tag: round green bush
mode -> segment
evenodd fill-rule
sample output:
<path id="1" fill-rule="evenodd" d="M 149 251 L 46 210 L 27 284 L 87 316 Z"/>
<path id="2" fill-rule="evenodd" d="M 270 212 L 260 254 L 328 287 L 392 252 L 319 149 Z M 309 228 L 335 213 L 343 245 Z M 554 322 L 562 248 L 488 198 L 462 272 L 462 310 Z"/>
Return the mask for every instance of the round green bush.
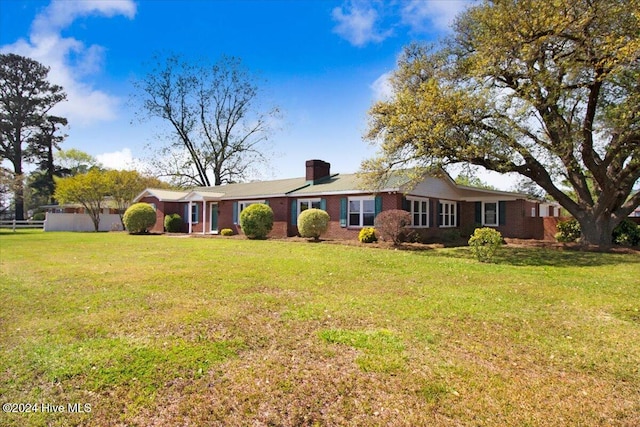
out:
<path id="1" fill-rule="evenodd" d="M 378 240 L 375 232 L 375 229 L 371 227 L 366 227 L 362 229 L 361 229 L 359 233 L 358 238 L 361 243 L 372 243 L 377 241 Z"/>
<path id="2" fill-rule="evenodd" d="M 490 261 L 502 244 L 502 237 L 501 233 L 494 229 L 487 227 L 482 228 L 477 228 L 469 240 L 468 243 L 471 248 L 472 253 L 476 256 L 479 261 L 484 262 Z"/>
<path id="3" fill-rule="evenodd" d="M 175 213 L 174 214 L 166 215 L 164 221 L 164 227 L 167 232 L 172 233 L 178 233 L 182 231 L 182 223 L 183 225 L 182 219 L 179 214 Z"/>
<path id="4" fill-rule="evenodd" d="M 581 230 L 579 222 L 575 219 L 570 219 L 565 221 L 560 221 L 557 225 L 558 234 L 556 232 L 555 238 L 560 242 L 573 242 L 577 240 L 581 237 Z"/>
<path id="5" fill-rule="evenodd" d="M 297 223 L 298 231 L 301 237 L 312 238 L 317 241 L 319 240 L 320 236 L 326 232 L 329 226 L 330 216 L 326 211 L 319 209 L 312 208 L 304 211 L 298 216 Z"/>
<path id="6" fill-rule="evenodd" d="M 636 223 L 629 219 L 625 219 L 613 230 L 612 237 L 614 244 L 636 246 L 640 245 L 640 225 L 636 224 Z"/>
<path id="7" fill-rule="evenodd" d="M 46 219 L 46 213 L 44 212 L 36 212 L 38 213 L 34 213 L 32 217 L 32 220 L 37 221 L 42 221 Z"/>
<path id="8" fill-rule="evenodd" d="M 245 235 L 250 239 L 265 239 L 273 227 L 274 217 L 273 210 L 266 204 L 257 203 L 247 206 L 240 214 L 240 225 Z"/>
<path id="9" fill-rule="evenodd" d="M 221 230 L 220 233 L 222 236 L 232 236 L 234 233 L 232 229 L 228 228 L 225 228 Z"/>
<path id="10" fill-rule="evenodd" d="M 130 234 L 139 234 L 146 233 L 149 228 L 153 227 L 156 221 L 156 211 L 149 203 L 137 203 L 130 206 L 124 213 L 123 220 L 125 227 Z"/>

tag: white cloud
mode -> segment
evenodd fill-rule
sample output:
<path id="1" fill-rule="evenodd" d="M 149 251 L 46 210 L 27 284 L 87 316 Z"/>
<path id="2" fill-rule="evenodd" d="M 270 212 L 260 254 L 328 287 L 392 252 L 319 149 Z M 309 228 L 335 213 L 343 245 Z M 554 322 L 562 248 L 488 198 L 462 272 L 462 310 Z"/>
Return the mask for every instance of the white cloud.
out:
<path id="1" fill-rule="evenodd" d="M 45 34 L 58 33 L 63 29 L 67 27 L 78 17 L 89 15 L 101 15 L 107 17 L 112 17 L 118 15 L 123 15 L 131 19 L 135 18 L 136 6 L 134 2 L 129 0 L 91 0 L 77 1 L 53 0 L 47 8 L 35 18 L 32 24 L 32 34 Z"/>
<path id="2" fill-rule="evenodd" d="M 450 31 L 456 16 L 471 4 L 471 0 L 412 0 L 405 5 L 401 11 L 401 16 L 403 24 L 407 25 L 415 32 L 422 33 L 446 31 Z"/>
<path id="3" fill-rule="evenodd" d="M 71 37 L 61 37 L 61 31 L 69 26 L 78 17 L 92 15 L 111 17 L 118 15 L 123 15 L 131 19 L 135 16 L 136 6 L 132 0 L 98 0 L 76 1 L 54 0 L 33 20 L 28 40 L 21 39 L 10 45 L 1 46 L 0 51 L 14 53 L 37 60 L 51 69 L 48 77 L 51 82 L 62 86 L 67 94 L 68 101 L 56 105 L 54 112 L 69 119 L 70 123 L 85 124 L 97 121 L 115 119 L 120 102 L 118 98 L 95 88 L 81 79 L 101 70 L 104 58 L 104 49 L 97 45 L 86 46 L 83 42 Z"/>
<path id="4" fill-rule="evenodd" d="M 378 13 L 374 8 L 361 3 L 357 4 L 353 2 L 345 7 L 337 7 L 332 10 L 332 17 L 337 23 L 333 30 L 337 34 L 349 41 L 352 44 L 356 46 L 364 46 L 370 42 L 379 43 L 391 35 L 393 31 L 389 30 L 382 32 L 377 29 Z"/>
<path id="5" fill-rule="evenodd" d="M 378 77 L 370 86 L 373 92 L 373 96 L 375 101 L 382 100 L 387 100 L 391 98 L 393 94 L 393 89 L 390 80 L 393 72 L 387 72 Z"/>
<path id="6" fill-rule="evenodd" d="M 99 163 L 104 167 L 108 169 L 125 170 L 137 170 L 139 171 L 146 170 L 146 165 L 138 159 L 134 159 L 130 148 L 123 148 L 122 150 L 118 151 L 100 154 L 95 156 Z"/>

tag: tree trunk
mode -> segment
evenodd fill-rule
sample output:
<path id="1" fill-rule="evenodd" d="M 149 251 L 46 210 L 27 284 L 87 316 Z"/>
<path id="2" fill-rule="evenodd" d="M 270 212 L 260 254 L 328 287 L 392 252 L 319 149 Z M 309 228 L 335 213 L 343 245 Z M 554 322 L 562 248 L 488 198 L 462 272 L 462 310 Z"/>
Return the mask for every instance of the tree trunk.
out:
<path id="1" fill-rule="evenodd" d="M 20 183 L 16 183 L 16 188 L 14 193 L 15 215 L 15 220 L 24 220 L 24 187 L 21 181 Z"/>
<path id="2" fill-rule="evenodd" d="M 15 177 L 14 186 L 14 196 L 15 216 L 14 216 L 16 220 L 25 220 L 24 211 L 24 177 L 22 174 L 22 166 L 21 161 L 18 163 L 14 162 Z"/>
<path id="3" fill-rule="evenodd" d="M 97 232 L 99 231 L 100 217 L 99 211 L 98 213 L 90 213 L 91 218 L 94 225 L 94 231 Z"/>
<path id="4" fill-rule="evenodd" d="M 583 244 L 588 245 L 594 245 L 602 249 L 609 249 L 612 245 L 612 233 L 617 223 L 611 216 L 604 216 L 597 218 L 586 218 L 578 219 L 580 224 Z"/>

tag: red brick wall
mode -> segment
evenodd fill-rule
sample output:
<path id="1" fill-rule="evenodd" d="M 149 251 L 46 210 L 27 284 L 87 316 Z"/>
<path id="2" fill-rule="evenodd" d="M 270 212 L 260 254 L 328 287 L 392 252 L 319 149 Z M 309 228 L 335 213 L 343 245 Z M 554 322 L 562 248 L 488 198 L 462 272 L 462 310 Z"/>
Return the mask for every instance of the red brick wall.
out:
<path id="1" fill-rule="evenodd" d="M 524 200 L 506 201 L 506 223 L 495 228 L 501 233 L 503 237 L 528 239 L 535 238 L 539 238 L 541 229 L 537 224 L 538 220 L 531 216 L 531 209 L 536 207 L 535 203 Z"/>
<path id="2" fill-rule="evenodd" d="M 531 217 L 532 208 L 538 209 L 536 203 L 524 200 L 506 201 L 506 225 L 497 227 L 504 237 L 553 240 L 559 218 L 551 217 Z M 442 228 L 435 226 L 415 230 L 422 236 L 422 240 L 435 242 L 449 239 L 457 232 L 464 238 L 470 235 L 476 227 L 474 202 L 459 202 L 459 225 L 454 228 Z M 274 227 L 268 237 L 279 238 L 297 235 L 297 226 L 291 223 L 291 204 L 294 199 L 281 197 L 269 199 L 269 206 L 274 210 Z M 323 237 L 331 239 L 357 239 L 360 228 L 340 226 L 340 200 L 348 195 L 325 195 L 327 211 L 331 218 L 328 231 Z M 156 204 L 156 223 L 151 232 L 164 232 L 164 215 L 176 213 L 183 217 L 185 203 L 169 202 L 162 202 L 153 197 L 146 197 L 140 201 Z M 219 201 L 218 206 L 218 231 L 228 227 L 236 233 L 242 233 L 239 225 L 233 224 L 233 201 Z M 381 193 L 383 210 L 402 209 L 402 194 L 394 193 Z M 200 215 L 200 222 L 193 225 L 193 233 L 201 233 L 204 227 L 209 231 L 210 209 L 208 204 L 206 218 L 203 218 L 202 203 L 199 203 Z M 437 199 L 432 199 L 431 215 L 435 224 L 437 224 Z M 183 218 L 183 231 L 188 232 L 188 218 Z"/>
<path id="3" fill-rule="evenodd" d="M 145 197 L 138 202 L 153 204 L 156 208 L 156 221 L 154 226 L 149 231 L 153 233 L 162 233 L 164 230 L 164 202 L 160 202 L 157 198 L 153 197 Z"/>
<path id="4" fill-rule="evenodd" d="M 343 198 L 348 198 L 348 195 L 330 195 L 321 198 L 326 199 L 327 212 L 330 217 L 330 221 L 328 231 L 321 237 L 329 239 L 357 239 L 361 228 L 355 227 L 342 227 L 340 224 L 340 200 Z M 384 193 L 379 195 L 382 197 L 382 210 L 402 209 L 402 195 L 395 193 Z M 291 212 L 290 207 L 291 201 L 296 199 L 289 199 L 288 219 L 289 227 L 289 236 L 294 236 L 298 234 L 297 225 L 291 224 Z"/>

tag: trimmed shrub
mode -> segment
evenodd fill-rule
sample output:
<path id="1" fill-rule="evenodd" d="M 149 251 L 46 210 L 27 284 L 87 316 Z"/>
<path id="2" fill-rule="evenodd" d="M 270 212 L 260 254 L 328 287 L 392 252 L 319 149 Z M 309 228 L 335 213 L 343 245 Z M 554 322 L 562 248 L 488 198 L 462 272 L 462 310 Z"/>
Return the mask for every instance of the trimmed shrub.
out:
<path id="1" fill-rule="evenodd" d="M 38 213 L 34 213 L 32 217 L 32 220 L 37 221 L 42 221 L 46 219 L 46 213 L 44 212 L 36 212 Z"/>
<path id="2" fill-rule="evenodd" d="M 166 232 L 173 233 L 178 233 L 182 231 L 182 223 L 183 225 L 182 219 L 179 214 L 175 213 L 174 214 L 166 215 L 164 219 L 164 227 Z"/>
<path id="3" fill-rule="evenodd" d="M 156 212 L 150 204 L 146 203 L 137 203 L 130 206 L 124 213 L 123 220 L 125 227 L 130 234 L 140 234 L 145 233 L 156 223 Z"/>
<path id="4" fill-rule="evenodd" d="M 312 238 L 316 241 L 318 241 L 321 235 L 327 231 L 329 225 L 330 217 L 326 211 L 319 209 L 312 208 L 304 211 L 298 216 L 297 223 L 298 231 L 301 237 Z"/>
<path id="5" fill-rule="evenodd" d="M 377 215 L 374 222 L 376 233 L 383 241 L 391 241 L 394 245 L 398 245 L 404 241 L 405 241 L 410 231 L 409 228 L 411 225 L 411 215 L 408 211 L 394 209 L 390 210 L 384 211 Z"/>
<path id="6" fill-rule="evenodd" d="M 221 230 L 220 233 L 222 236 L 232 236 L 234 233 L 232 229 L 228 228 L 225 228 Z"/>
<path id="7" fill-rule="evenodd" d="M 477 228 L 471 237 L 468 242 L 472 252 L 480 262 L 489 262 L 493 257 L 502 244 L 502 238 L 501 233 L 494 229 L 487 227 Z"/>
<path id="8" fill-rule="evenodd" d="M 371 227 L 366 227 L 362 229 L 361 229 L 359 233 L 358 238 L 361 243 L 372 243 L 377 241 L 378 240 L 376 234 L 375 229 Z"/>
<path id="9" fill-rule="evenodd" d="M 266 204 L 257 203 L 247 206 L 240 214 L 240 225 L 245 235 L 250 239 L 265 239 L 273 227 L 274 217 L 273 210 Z"/>
<path id="10" fill-rule="evenodd" d="M 614 229 L 612 235 L 613 243 L 621 245 L 625 245 L 636 246 L 640 245 L 640 226 L 631 220 L 625 219 Z"/>
<path id="11" fill-rule="evenodd" d="M 555 238 L 560 242 L 573 242 L 578 240 L 581 236 L 581 229 L 579 223 L 576 219 L 571 219 L 564 221 L 560 221 L 557 225 L 558 234 L 556 232 Z"/>

